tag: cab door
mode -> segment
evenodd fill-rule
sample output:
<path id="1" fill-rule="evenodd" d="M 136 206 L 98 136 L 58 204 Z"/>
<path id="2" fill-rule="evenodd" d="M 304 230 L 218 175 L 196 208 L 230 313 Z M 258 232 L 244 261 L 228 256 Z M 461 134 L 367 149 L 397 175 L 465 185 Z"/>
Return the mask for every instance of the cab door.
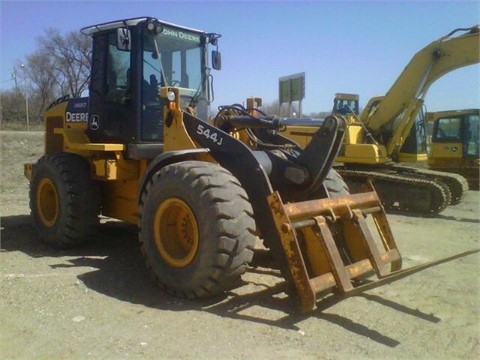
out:
<path id="1" fill-rule="evenodd" d="M 459 159 L 463 157 L 464 149 L 462 138 L 462 118 L 458 116 L 454 117 L 449 117 L 439 118 L 434 124 L 430 153 L 429 157 L 433 159 Z"/>
<path id="2" fill-rule="evenodd" d="M 93 37 L 92 76 L 89 89 L 89 125 L 87 134 L 93 142 L 116 142 L 125 143 L 131 139 L 135 132 L 135 124 L 132 107 L 134 103 L 131 77 L 131 54 L 130 47 L 119 44 L 118 30 L 105 33 L 101 33 Z"/>

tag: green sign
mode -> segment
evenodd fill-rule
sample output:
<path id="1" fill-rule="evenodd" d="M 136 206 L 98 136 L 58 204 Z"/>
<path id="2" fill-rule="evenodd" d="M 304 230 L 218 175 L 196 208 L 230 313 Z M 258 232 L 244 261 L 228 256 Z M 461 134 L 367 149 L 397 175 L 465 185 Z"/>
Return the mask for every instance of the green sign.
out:
<path id="1" fill-rule="evenodd" d="M 305 73 L 299 73 L 301 74 L 290 75 L 292 76 L 283 77 L 279 79 L 279 99 L 280 103 L 283 103 L 295 101 L 301 101 L 305 96 Z"/>
<path id="2" fill-rule="evenodd" d="M 280 90 L 280 103 L 283 103 L 290 102 L 291 94 L 290 88 L 291 88 L 290 80 L 285 80 L 287 81 L 280 81 L 280 86 L 279 84 Z"/>

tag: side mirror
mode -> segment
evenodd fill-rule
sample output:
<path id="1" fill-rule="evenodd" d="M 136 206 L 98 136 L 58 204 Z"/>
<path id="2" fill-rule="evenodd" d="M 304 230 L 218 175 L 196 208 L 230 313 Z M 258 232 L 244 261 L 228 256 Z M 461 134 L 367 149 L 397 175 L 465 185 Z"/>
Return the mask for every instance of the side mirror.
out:
<path id="1" fill-rule="evenodd" d="M 131 40 L 130 32 L 131 31 L 126 28 L 118 28 L 117 31 L 117 49 L 119 50 L 126 51 L 130 51 L 131 49 L 131 43 L 130 38 Z"/>
<path id="2" fill-rule="evenodd" d="M 221 70 L 221 53 L 217 50 L 213 50 L 212 53 L 212 65 L 213 69 L 217 70 Z"/>

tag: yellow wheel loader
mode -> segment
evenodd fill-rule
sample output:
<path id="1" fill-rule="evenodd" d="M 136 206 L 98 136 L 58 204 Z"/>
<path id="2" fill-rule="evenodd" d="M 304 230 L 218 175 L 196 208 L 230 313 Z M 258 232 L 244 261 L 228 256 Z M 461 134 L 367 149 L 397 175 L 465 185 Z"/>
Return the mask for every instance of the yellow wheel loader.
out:
<path id="1" fill-rule="evenodd" d="M 442 211 L 450 204 L 454 205 L 460 203 L 469 187 L 467 181 L 460 175 L 443 171 L 436 171 L 400 164 L 404 161 L 417 161 L 419 140 L 413 127 L 423 120 L 423 104 L 430 85 L 445 74 L 459 68 L 480 63 L 480 34 L 478 25 L 470 28 L 457 29 L 431 43 L 416 53 L 386 94 L 370 100 L 359 115 L 358 98 L 355 94 L 347 94 L 336 99 L 334 105 L 334 113 L 344 114 L 347 118 L 347 127 L 344 143 L 337 158 L 335 168 L 353 189 L 366 181 L 372 181 L 386 209 L 399 209 L 405 212 L 428 215 L 433 215 Z M 309 143 L 311 136 L 323 122 L 319 121 L 298 123 L 298 120 L 286 121 L 287 126 L 284 135 L 297 141 L 303 146 Z"/>
<path id="2" fill-rule="evenodd" d="M 401 273 L 401 258 L 378 196 L 371 187 L 358 194 L 350 194 L 340 175 L 330 168 L 343 142 L 346 121 L 340 116 L 328 116 L 305 149 L 277 132 L 284 126 L 278 118 L 247 110 L 238 105 L 220 107 L 218 114 L 211 120 L 209 112 L 212 91 L 211 68 L 220 70 L 221 60 L 218 48 L 209 53 L 209 44 L 217 47 L 220 35 L 172 24 L 148 16 L 109 22 L 83 28 L 81 32 L 93 38 L 92 64 L 88 98 L 61 98 L 51 105 L 45 116 L 45 154 L 35 163 L 25 164 L 25 175 L 30 181 L 30 208 L 35 225 L 42 241 L 57 247 L 72 247 L 95 239 L 100 215 L 138 225 L 140 245 L 146 264 L 160 286 L 173 295 L 186 298 L 211 297 L 237 285 L 252 260 L 257 240 L 261 239 L 276 261 L 284 277 L 296 290 L 303 312 L 314 309 L 318 298 L 332 292 L 347 295 L 362 291 L 364 278 L 375 274 L 384 280 Z M 370 218 L 379 235 L 374 236 L 367 225 Z"/>
<path id="3" fill-rule="evenodd" d="M 480 109 L 464 109 L 462 110 L 448 110 L 436 112 L 430 112 L 426 114 L 426 118 L 433 126 L 432 134 L 428 156 L 428 164 L 430 169 L 451 172 L 460 174 L 466 178 L 471 189 L 479 190 L 479 173 L 480 169 L 479 142 L 480 131 L 479 127 L 480 121 Z"/>

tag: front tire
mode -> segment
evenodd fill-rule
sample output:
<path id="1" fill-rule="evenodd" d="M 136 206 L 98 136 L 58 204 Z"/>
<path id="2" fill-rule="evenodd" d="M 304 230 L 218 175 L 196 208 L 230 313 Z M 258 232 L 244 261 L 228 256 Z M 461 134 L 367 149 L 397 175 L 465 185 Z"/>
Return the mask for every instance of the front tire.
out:
<path id="1" fill-rule="evenodd" d="M 210 163 L 194 161 L 188 161 L 166 166 L 154 175 L 147 185 L 141 197 L 140 206 L 140 243 L 147 267 L 151 270 L 159 285 L 172 295 L 185 298 L 205 298 L 214 296 L 236 285 L 252 259 L 256 238 L 252 207 L 244 190 L 236 178 L 224 168 Z"/>
<path id="2" fill-rule="evenodd" d="M 90 178 L 90 168 L 88 162 L 83 158 L 77 155 L 69 153 L 54 153 L 43 156 L 37 162 L 30 186 L 30 207 L 34 224 L 42 241 L 57 248 L 68 248 L 80 245 L 92 240 L 97 230 L 98 220 L 100 209 L 100 199 L 98 185 Z"/>

